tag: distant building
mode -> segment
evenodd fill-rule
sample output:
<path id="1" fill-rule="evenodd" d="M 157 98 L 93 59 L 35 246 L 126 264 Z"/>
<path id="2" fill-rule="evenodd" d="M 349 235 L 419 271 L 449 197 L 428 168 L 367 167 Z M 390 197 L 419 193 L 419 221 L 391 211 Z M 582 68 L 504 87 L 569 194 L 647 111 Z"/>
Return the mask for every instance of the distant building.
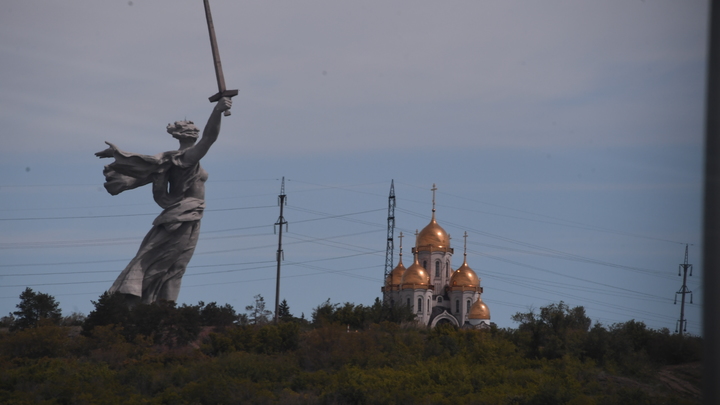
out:
<path id="1" fill-rule="evenodd" d="M 452 271 L 452 257 L 454 250 L 450 245 L 450 237 L 437 222 L 435 216 L 434 187 L 432 217 L 430 223 L 416 235 L 416 243 L 412 250 L 414 261 L 407 269 L 402 263 L 402 233 L 400 237 L 400 256 L 398 265 L 389 273 L 382 289 L 384 302 L 394 305 L 408 305 L 416 313 L 418 321 L 431 327 L 444 323 L 449 323 L 459 327 L 483 328 L 490 325 L 490 310 L 481 298 L 483 290 L 480 284 L 480 279 L 467 263 L 466 242 L 462 265 L 456 270 Z"/>

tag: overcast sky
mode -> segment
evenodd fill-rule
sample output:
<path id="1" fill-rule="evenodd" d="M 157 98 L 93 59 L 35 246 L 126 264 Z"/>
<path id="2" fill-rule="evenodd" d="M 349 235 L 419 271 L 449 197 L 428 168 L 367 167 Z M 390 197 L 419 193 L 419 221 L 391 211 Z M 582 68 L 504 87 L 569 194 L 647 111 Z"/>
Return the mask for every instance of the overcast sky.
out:
<path id="1" fill-rule="evenodd" d="M 700 334 L 701 276 L 701 200 L 704 97 L 708 3 L 704 1 L 503 2 L 485 1 L 292 1 L 254 2 L 211 0 L 212 11 L 228 89 L 239 89 L 231 116 L 223 120 L 220 138 L 202 162 L 210 176 L 200 242 L 184 280 L 179 303 L 216 302 L 243 310 L 258 293 L 274 306 L 277 199 L 283 175 L 288 199 L 281 294 L 295 315 L 309 315 L 323 301 L 371 304 L 380 293 L 385 260 L 388 190 L 394 178 L 397 203 L 395 234 L 411 235 L 430 221 L 432 183 L 437 183 L 437 219 L 452 237 L 455 269 L 462 263 L 463 233 L 468 232 L 468 264 L 480 275 L 494 323 L 511 328 L 511 314 L 562 301 L 585 307 L 590 318 L 606 325 L 633 319 L 674 330 L 681 309 L 672 302 L 683 281 L 677 274 L 687 243 L 694 272 L 688 283 L 695 303 L 687 306 L 688 332 Z M 217 91 L 202 1 L 61 1 L 7 0 L 0 4 L 0 118 L 4 131 L 0 157 L 0 315 L 12 312 L 25 285 L 56 297 L 66 315 L 74 311 L 86 313 L 132 257 L 159 210 L 146 187 L 112 197 L 102 189 L 104 162 L 93 156 L 108 140 L 129 151 L 152 154 L 178 147 L 164 129 L 168 122 L 188 118 L 203 126 L 213 106 L 206 99 Z M 412 236 L 403 240 L 408 265 Z"/>

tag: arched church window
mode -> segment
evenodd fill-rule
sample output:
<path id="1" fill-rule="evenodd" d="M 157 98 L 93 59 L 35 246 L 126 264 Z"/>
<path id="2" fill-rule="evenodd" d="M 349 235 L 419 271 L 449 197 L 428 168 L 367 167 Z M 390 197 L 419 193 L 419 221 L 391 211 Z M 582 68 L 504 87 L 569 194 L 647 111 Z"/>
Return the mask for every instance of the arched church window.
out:
<path id="1" fill-rule="evenodd" d="M 407 307 L 410 308 L 411 308 L 410 298 L 407 298 Z"/>
<path id="2" fill-rule="evenodd" d="M 427 272 L 427 262 L 425 259 L 423 262 L 423 267 Z"/>
<path id="3" fill-rule="evenodd" d="M 466 303 L 466 307 L 467 307 L 466 311 L 469 313 L 471 305 L 471 304 L 470 300 L 467 300 Z"/>
<path id="4" fill-rule="evenodd" d="M 458 300 L 456 300 L 456 313 L 459 313 L 460 311 L 460 301 Z"/>
<path id="5" fill-rule="evenodd" d="M 448 276 L 448 270 L 449 272 L 450 265 L 449 260 L 447 263 L 446 261 L 445 275 L 446 279 Z"/>
<path id="6" fill-rule="evenodd" d="M 427 302 L 427 311 L 430 312 L 431 306 L 430 300 L 428 297 Z"/>
<path id="7" fill-rule="evenodd" d="M 440 262 L 439 260 L 435 262 L 435 277 L 440 277 Z"/>
<path id="8" fill-rule="evenodd" d="M 418 300 L 417 311 L 420 312 L 422 311 L 422 298 L 418 298 Z"/>
<path id="9" fill-rule="evenodd" d="M 440 303 L 444 302 L 443 301 L 443 300 L 442 296 L 438 296 L 437 298 L 437 302 Z"/>

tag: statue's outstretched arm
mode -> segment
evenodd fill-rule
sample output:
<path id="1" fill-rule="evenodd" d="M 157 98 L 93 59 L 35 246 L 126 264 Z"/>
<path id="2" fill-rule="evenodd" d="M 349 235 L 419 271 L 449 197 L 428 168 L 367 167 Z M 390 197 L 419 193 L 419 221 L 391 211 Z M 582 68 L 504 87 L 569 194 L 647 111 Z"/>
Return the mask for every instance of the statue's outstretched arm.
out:
<path id="1" fill-rule="evenodd" d="M 213 143 L 217 140 L 220 130 L 222 113 L 227 110 L 229 110 L 232 104 L 232 100 L 229 98 L 221 98 L 216 104 L 204 128 L 201 139 L 193 146 L 186 151 L 184 155 L 184 159 L 187 164 L 194 164 L 199 162 L 205 155 Z"/>
<path id="2" fill-rule="evenodd" d="M 121 150 L 115 145 L 109 142 L 104 142 L 110 147 L 94 154 L 100 158 L 114 158 L 115 161 L 105 166 L 103 171 L 106 181 L 104 185 L 108 192 L 113 195 L 117 195 L 123 191 L 142 186 L 153 181 L 157 173 L 161 172 L 170 164 L 169 161 L 161 156 L 154 156 L 125 152 Z"/>

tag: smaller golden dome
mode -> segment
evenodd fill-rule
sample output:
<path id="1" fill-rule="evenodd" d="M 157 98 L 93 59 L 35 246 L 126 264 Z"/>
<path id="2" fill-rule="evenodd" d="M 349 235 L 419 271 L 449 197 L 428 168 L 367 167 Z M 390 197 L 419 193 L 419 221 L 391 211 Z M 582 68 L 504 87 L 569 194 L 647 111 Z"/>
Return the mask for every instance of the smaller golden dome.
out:
<path id="1" fill-rule="evenodd" d="M 452 275 L 449 283 L 450 287 L 479 287 L 480 281 L 476 273 L 470 268 L 465 259 L 460 268 L 457 269 Z"/>
<path id="2" fill-rule="evenodd" d="M 403 274 L 405 273 L 406 269 L 402 262 L 402 258 L 400 258 L 400 262 L 398 264 L 390 273 L 387 278 L 386 283 L 388 285 L 398 285 L 402 283 Z"/>
<path id="3" fill-rule="evenodd" d="M 471 306 L 468 316 L 469 319 L 473 319 L 490 320 L 490 313 L 489 309 L 485 303 L 483 302 L 481 298 L 477 298 L 479 299 Z"/>
<path id="4" fill-rule="evenodd" d="M 403 288 L 407 287 L 412 288 L 423 288 L 427 289 L 429 286 L 429 276 L 425 269 L 420 265 L 417 258 L 417 254 L 415 254 L 415 259 L 414 263 L 410 267 L 406 269 L 402 276 L 402 283 Z"/>

